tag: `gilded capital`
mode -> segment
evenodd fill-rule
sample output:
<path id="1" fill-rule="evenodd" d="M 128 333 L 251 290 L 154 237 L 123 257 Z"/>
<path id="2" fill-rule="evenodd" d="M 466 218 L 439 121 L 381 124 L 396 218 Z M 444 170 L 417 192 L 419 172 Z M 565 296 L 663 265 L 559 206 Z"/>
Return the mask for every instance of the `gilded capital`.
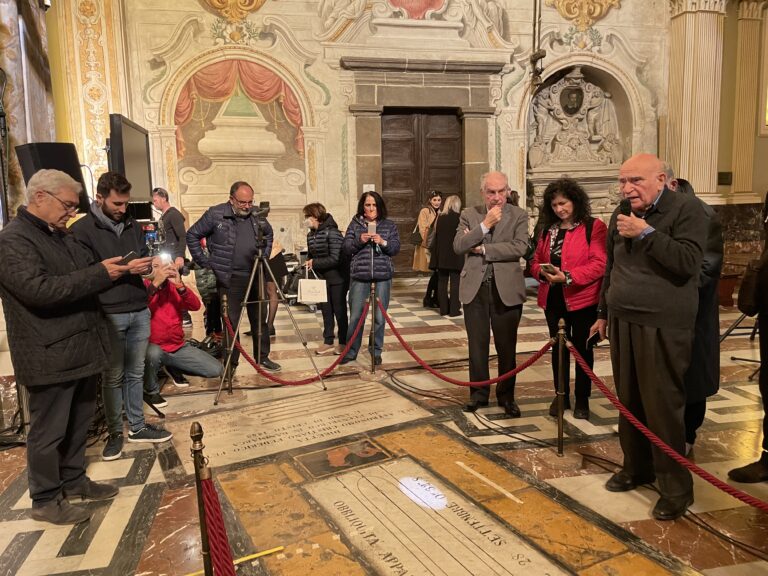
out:
<path id="1" fill-rule="evenodd" d="M 219 16 L 223 18 L 228 22 L 235 23 L 242 21 L 251 13 L 260 9 L 266 0 L 198 0 L 203 7 Z"/>
<path id="2" fill-rule="evenodd" d="M 545 6 L 554 7 L 563 18 L 572 22 L 580 32 L 584 32 L 596 22 L 604 18 L 612 7 L 620 8 L 620 0 L 545 0 Z"/>

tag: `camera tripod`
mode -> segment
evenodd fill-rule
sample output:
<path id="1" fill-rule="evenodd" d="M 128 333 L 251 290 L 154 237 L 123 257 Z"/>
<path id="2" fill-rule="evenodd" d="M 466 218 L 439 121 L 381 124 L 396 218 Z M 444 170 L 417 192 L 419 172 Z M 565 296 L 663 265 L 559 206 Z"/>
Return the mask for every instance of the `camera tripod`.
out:
<path id="1" fill-rule="evenodd" d="M 262 315 L 266 312 L 262 309 L 269 300 L 264 298 L 265 280 L 265 269 L 270 279 L 275 283 L 278 294 L 278 300 L 283 306 L 291 320 L 295 333 L 298 337 L 317 375 L 323 390 L 327 390 L 320 371 L 315 362 L 313 354 L 308 347 L 308 343 L 301 330 L 291 310 L 286 297 L 275 276 L 263 252 L 263 244 L 259 242 L 259 248 L 249 278 L 237 323 L 233 330 L 234 334 L 230 336 L 226 329 L 225 333 L 227 340 L 225 364 L 217 393 L 213 404 L 218 405 L 219 397 L 226 382 L 228 394 L 232 394 L 232 387 L 233 371 L 232 358 L 244 316 L 247 312 L 248 305 L 258 304 L 258 329 L 254 335 L 256 346 L 256 361 L 261 362 L 261 339 L 263 331 Z M 258 280 L 258 299 L 248 301 L 255 280 Z M 229 311 L 223 300 L 222 317 L 228 317 Z M 262 229 L 259 225 L 259 235 Z"/>

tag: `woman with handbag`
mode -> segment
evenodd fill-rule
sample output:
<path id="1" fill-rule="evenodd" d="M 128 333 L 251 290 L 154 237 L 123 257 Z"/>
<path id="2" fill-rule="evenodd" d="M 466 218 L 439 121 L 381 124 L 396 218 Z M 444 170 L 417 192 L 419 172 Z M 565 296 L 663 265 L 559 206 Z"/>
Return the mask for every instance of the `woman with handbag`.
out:
<path id="1" fill-rule="evenodd" d="M 464 262 L 464 256 L 456 254 L 453 248 L 453 241 L 458 228 L 462 203 L 460 197 L 456 195 L 451 195 L 446 200 L 435 223 L 435 231 L 433 243 L 430 247 L 430 268 L 438 273 L 438 285 L 437 290 L 440 312 L 444 316 L 456 317 L 461 315 L 460 309 L 459 290 L 460 275 Z"/>
<path id="2" fill-rule="evenodd" d="M 327 302 L 319 304 L 323 318 L 323 344 L 314 349 L 317 355 L 340 354 L 346 346 L 348 326 L 346 300 L 348 278 L 341 261 L 341 253 L 343 238 L 333 217 L 321 203 L 310 203 L 303 208 L 306 226 L 309 230 L 307 237 L 307 259 L 305 266 L 315 272 L 318 278 L 326 280 Z M 334 319 L 338 329 L 338 346 L 334 346 Z"/>
<path id="3" fill-rule="evenodd" d="M 435 221 L 442 202 L 442 194 L 436 190 L 427 192 L 427 203 L 419 213 L 416 225 L 412 233 L 412 241 L 414 245 L 413 270 L 423 272 L 430 272 L 430 261 L 429 242 L 430 232 Z M 437 291 L 438 277 L 437 271 L 433 271 L 429 281 L 423 301 L 423 307 L 428 308 L 438 308 L 438 303 Z"/>
<path id="4" fill-rule="evenodd" d="M 587 343 L 590 329 L 597 319 L 597 309 L 607 258 L 606 247 L 607 227 L 601 220 L 591 217 L 589 197 L 575 180 L 562 178 L 549 184 L 545 190 L 540 208 L 541 235 L 531 264 L 531 275 L 539 281 L 538 304 L 544 309 L 550 336 L 557 335 L 559 319 L 564 318 L 567 337 L 591 368 L 594 361 L 593 346 Z M 576 365 L 574 418 L 589 419 L 589 397 L 591 393 L 591 381 L 581 367 Z M 570 409 L 569 354 L 565 350 L 565 409 Z M 559 373 L 558 358 L 558 344 L 552 346 L 552 363 L 554 386 L 557 391 Z M 557 416 L 557 396 L 549 408 L 550 415 Z"/>
<path id="5" fill-rule="evenodd" d="M 387 213 L 383 198 L 377 192 L 365 192 L 358 202 L 357 212 L 347 228 L 342 249 L 344 256 L 350 260 L 350 275 L 349 302 L 350 316 L 347 340 L 350 340 L 360 318 L 369 294 L 371 282 L 376 284 L 376 294 L 386 311 L 389 302 L 394 266 L 392 259 L 400 250 L 400 239 L 396 224 L 387 218 Z M 375 365 L 381 364 L 384 334 L 384 318 L 377 305 L 375 313 L 374 347 L 373 351 Z M 341 363 L 345 364 L 356 359 L 361 345 L 363 332 L 361 329 Z"/>

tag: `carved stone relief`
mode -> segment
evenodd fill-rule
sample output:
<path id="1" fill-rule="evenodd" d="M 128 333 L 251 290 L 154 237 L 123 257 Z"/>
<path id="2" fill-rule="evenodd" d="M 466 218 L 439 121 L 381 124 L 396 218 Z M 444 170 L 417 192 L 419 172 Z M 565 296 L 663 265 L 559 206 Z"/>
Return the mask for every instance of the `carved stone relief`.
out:
<path id="1" fill-rule="evenodd" d="M 541 90 L 534 98 L 530 111 L 529 125 L 530 143 L 528 161 L 531 168 L 577 163 L 584 165 L 602 166 L 621 163 L 623 154 L 616 112 L 611 93 L 585 80 L 580 67 L 576 68 L 556 83 Z"/>

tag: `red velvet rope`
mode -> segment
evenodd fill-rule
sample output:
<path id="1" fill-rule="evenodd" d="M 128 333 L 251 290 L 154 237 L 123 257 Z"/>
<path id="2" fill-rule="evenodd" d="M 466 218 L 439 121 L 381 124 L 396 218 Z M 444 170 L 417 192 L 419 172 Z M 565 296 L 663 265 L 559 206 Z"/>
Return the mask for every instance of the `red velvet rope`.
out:
<path id="1" fill-rule="evenodd" d="M 282 385 L 293 386 L 306 385 L 315 382 L 331 373 L 339 364 L 348 352 L 357 336 L 364 324 L 367 313 L 369 309 L 369 304 L 367 301 L 364 306 L 363 311 L 352 336 L 348 341 L 344 349 L 331 365 L 320 373 L 320 377 L 316 375 L 311 377 L 296 381 L 291 381 L 282 379 L 271 374 L 262 369 L 260 365 L 245 351 L 239 341 L 235 339 L 235 345 L 242 355 L 256 370 L 261 375 L 269 380 Z M 229 318 L 224 315 L 224 321 L 231 339 L 235 336 Z"/>
<path id="2" fill-rule="evenodd" d="M 768 512 L 768 503 L 742 491 L 726 483 L 690 461 L 666 444 L 631 413 L 593 372 L 587 363 L 569 341 L 566 346 L 578 363 L 590 379 L 623 416 L 655 445 L 668 456 L 706 481 L 737 499 L 764 512 Z"/>
<path id="3" fill-rule="evenodd" d="M 209 548 L 212 565 L 216 576 L 235 576 L 235 570 L 217 493 L 212 478 L 201 480 Z"/>
<path id="4" fill-rule="evenodd" d="M 552 347 L 553 341 L 551 340 L 525 362 L 519 366 L 508 372 L 491 379 L 475 382 L 458 380 L 441 374 L 419 357 L 408 343 L 404 340 L 388 315 L 380 300 L 377 299 L 377 303 L 392 331 L 402 346 L 417 363 L 433 375 L 446 382 L 460 386 L 476 386 L 478 387 L 487 386 L 510 378 L 529 367 L 537 361 Z"/>

